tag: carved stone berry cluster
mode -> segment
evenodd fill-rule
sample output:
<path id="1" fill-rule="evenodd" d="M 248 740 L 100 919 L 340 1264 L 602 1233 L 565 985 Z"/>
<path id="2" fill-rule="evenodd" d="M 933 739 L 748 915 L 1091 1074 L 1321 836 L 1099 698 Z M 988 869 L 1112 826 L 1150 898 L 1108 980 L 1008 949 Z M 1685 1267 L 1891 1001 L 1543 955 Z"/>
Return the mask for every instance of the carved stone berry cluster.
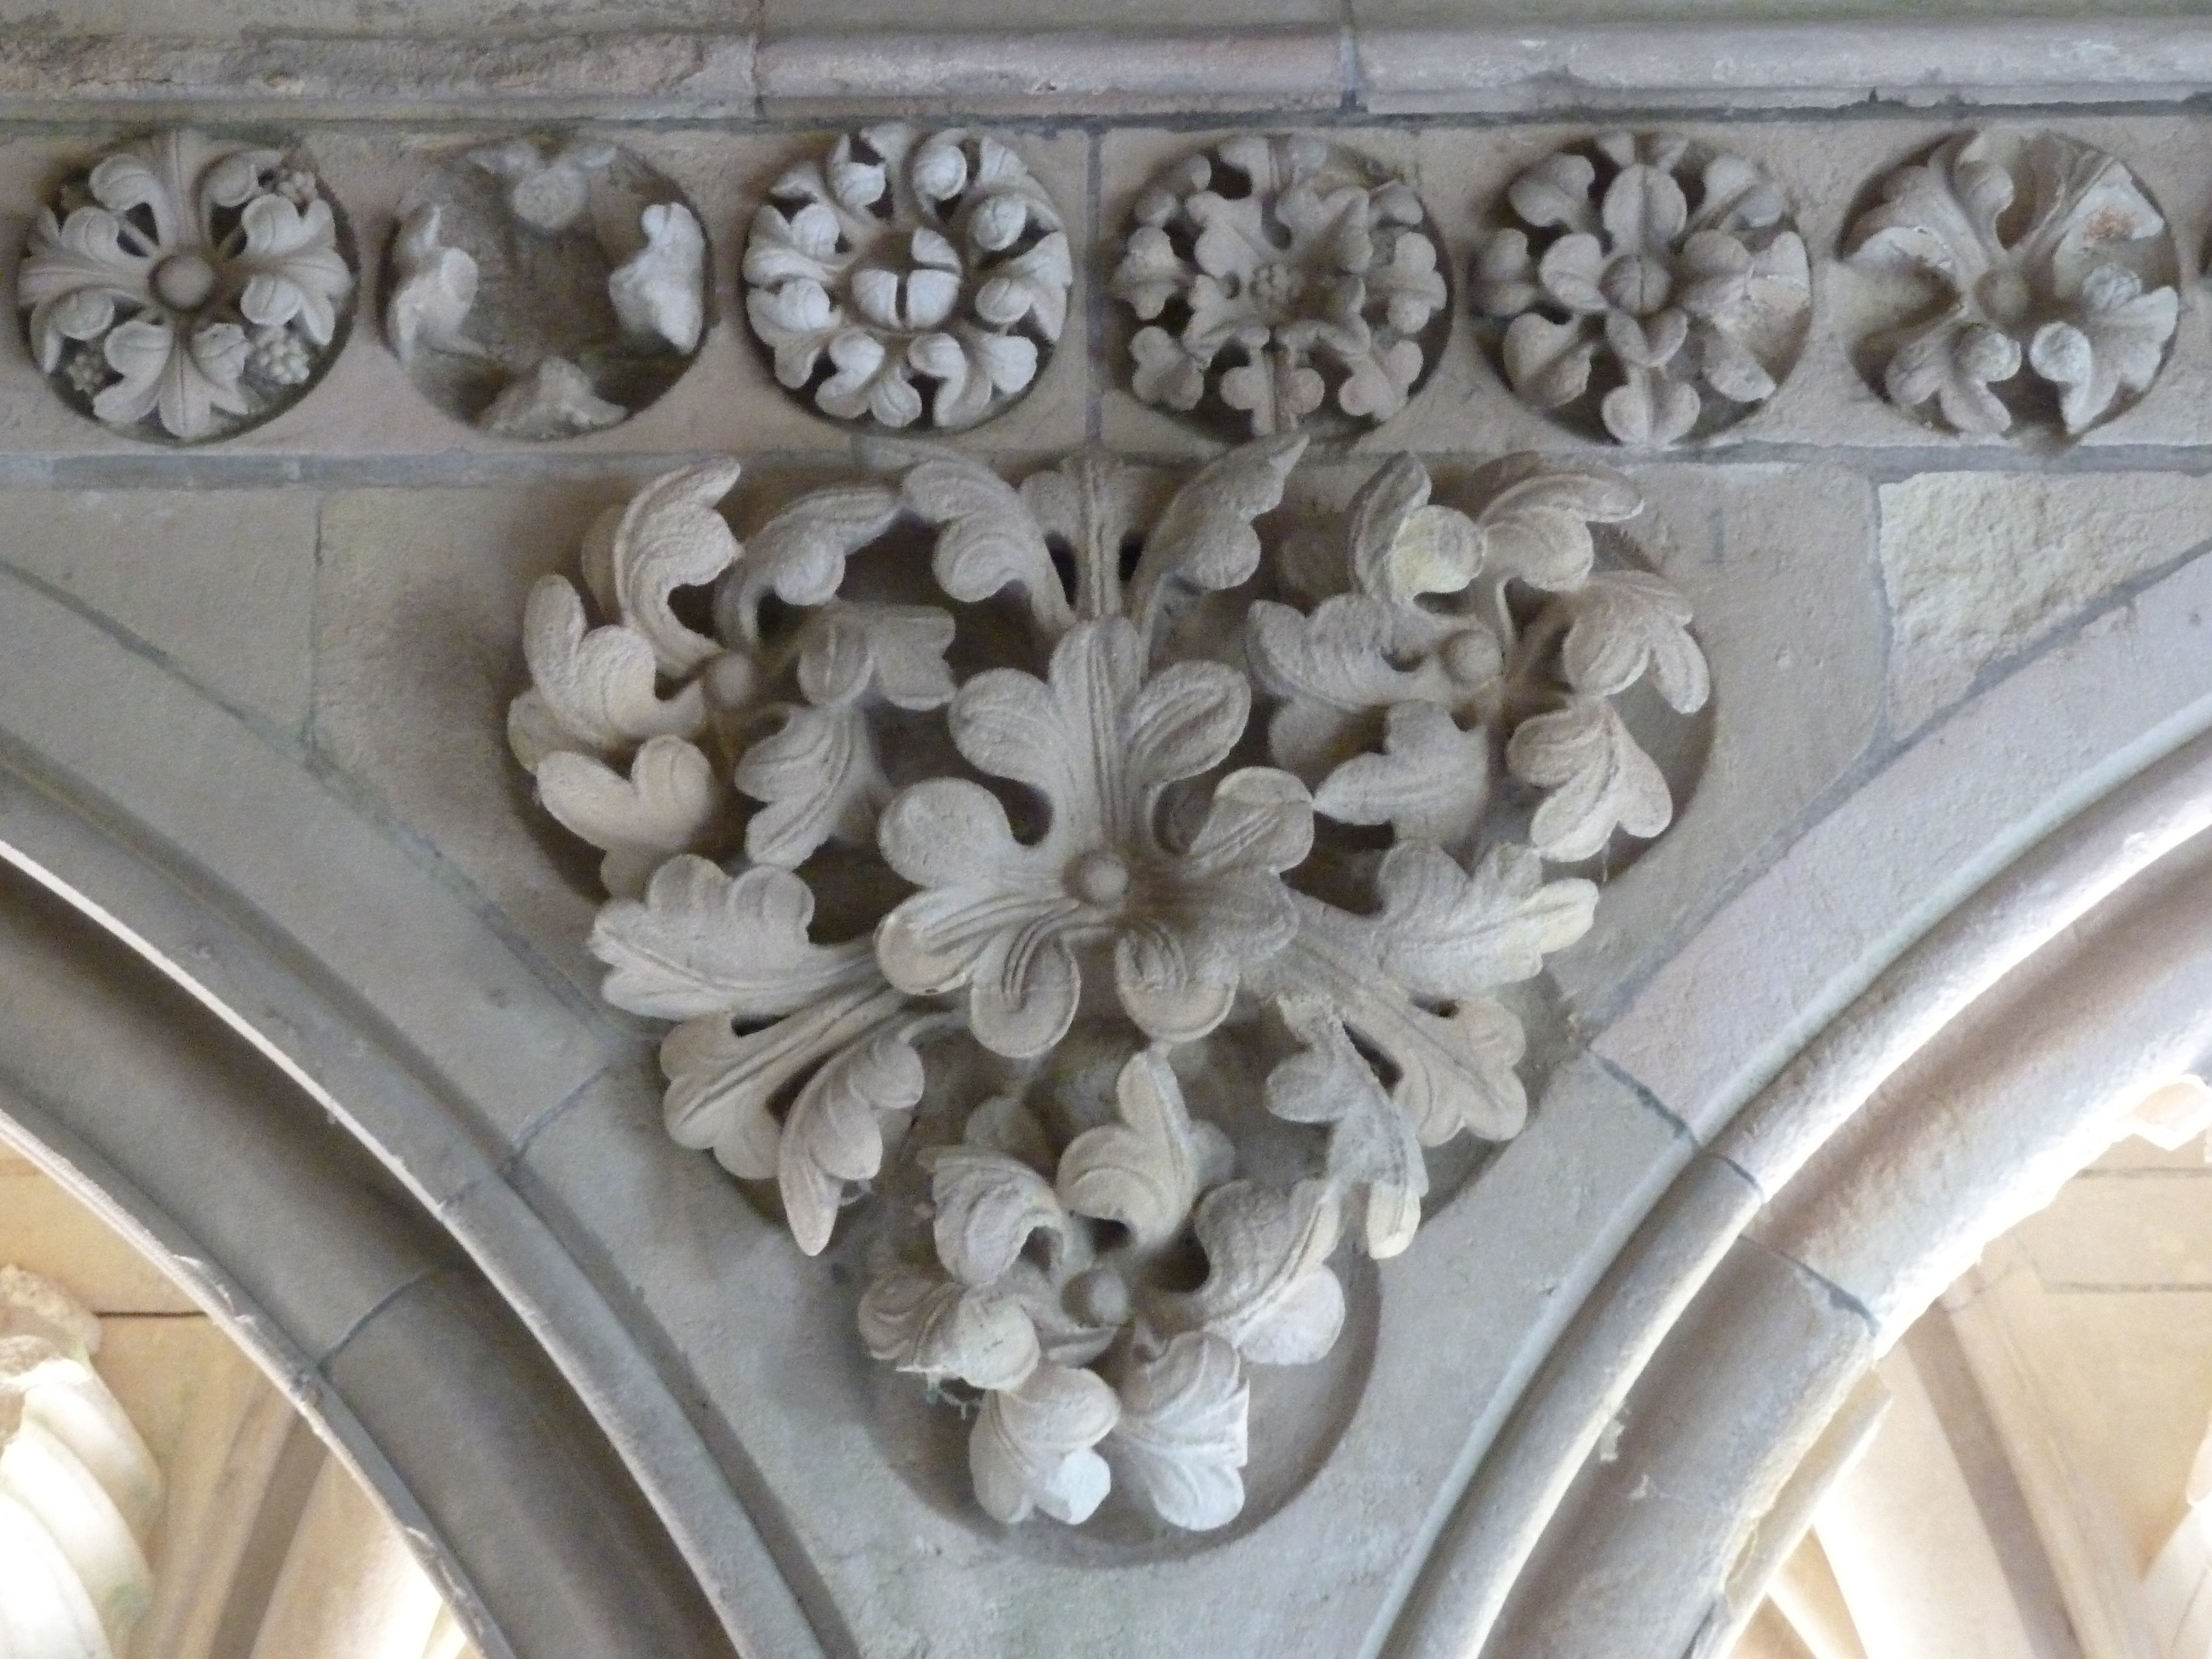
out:
<path id="1" fill-rule="evenodd" d="M 869 1352 L 975 1412 L 969 1455 L 976 1498 L 999 1520 L 1088 1518 L 1118 1479 L 1175 1527 L 1217 1528 L 1242 1508 L 1250 1367 L 1315 1361 L 1336 1341 L 1346 1301 L 1329 1261 L 1344 1236 L 1378 1259 L 1411 1243 L 1429 1184 L 1424 1151 L 1464 1133 L 1504 1139 L 1524 1121 L 1521 1023 L 1498 995 L 1588 928 L 1598 890 L 1543 869 L 1667 826 L 1671 793 L 1612 701 L 1641 679 L 1680 711 L 1705 702 L 1707 671 L 1678 594 L 1648 573 L 1600 567 L 1592 531 L 1638 513 L 1638 492 L 1614 473 L 1524 466 L 1474 513 L 1439 502 L 1412 457 L 1382 465 L 1343 514 L 1319 514 L 1290 544 L 1269 528 L 1305 441 L 1282 435 L 1233 450 L 1181 483 L 1089 453 L 1011 485 L 976 461 L 947 454 L 797 496 L 739 539 L 714 509 L 738 474 L 730 462 L 665 476 L 592 532 L 580 590 L 557 574 L 538 583 L 524 618 L 532 686 L 512 706 L 509 737 L 551 814 L 603 851 L 608 902 L 591 936 L 617 1006 L 678 1023 L 662 1044 L 670 1131 L 748 1181 L 773 1182 L 799 1248 L 827 1249 L 857 1186 L 878 1194 L 859 1324 Z M 1309 1126 L 1302 1167 L 1254 1158 L 1254 1126 Z"/>
<path id="2" fill-rule="evenodd" d="M 107 426 L 136 436 L 191 442 L 218 437 L 275 413 L 300 398 L 336 344 L 356 282 L 351 259 L 318 179 L 283 151 L 173 131 L 112 151 L 64 187 L 34 222 L 17 285 L 34 359 L 65 399 Z"/>

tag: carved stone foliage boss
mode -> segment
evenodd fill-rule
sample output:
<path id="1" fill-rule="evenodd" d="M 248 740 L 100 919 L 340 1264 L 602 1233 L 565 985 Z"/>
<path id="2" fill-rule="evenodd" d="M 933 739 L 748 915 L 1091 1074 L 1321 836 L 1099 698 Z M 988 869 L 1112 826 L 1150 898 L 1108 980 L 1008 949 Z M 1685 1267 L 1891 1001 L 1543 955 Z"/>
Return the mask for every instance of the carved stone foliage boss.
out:
<path id="1" fill-rule="evenodd" d="M 544 578 L 524 618 L 532 685 L 512 707 L 509 737 L 554 816 L 601 849 L 609 892 L 591 939 L 617 1006 L 677 1023 L 662 1046 L 669 1131 L 746 1180 L 773 1183 L 799 1248 L 820 1253 L 857 1195 L 875 1193 L 860 1333 L 869 1351 L 970 1413 L 975 1495 L 993 1516 L 1085 1521 L 1119 1478 L 1177 1528 L 1218 1527 L 1243 1506 L 1249 1367 L 1314 1361 L 1337 1340 L 1346 1301 L 1329 1261 L 1342 1238 L 1380 1259 L 1412 1242 L 1429 1184 L 1423 1152 L 1461 1134 L 1506 1139 L 1523 1123 L 1522 1027 L 1498 994 L 1588 928 L 1598 889 L 1544 868 L 1666 827 L 1670 791 L 1613 705 L 1639 679 L 1685 712 L 1705 700 L 1708 672 L 1677 593 L 1644 571 L 1601 567 L 1592 531 L 1638 513 L 1637 491 L 1612 472 L 1518 465 L 1474 512 L 1431 501 L 1430 477 L 1411 456 L 1377 470 L 1345 509 L 1276 514 L 1304 440 L 1255 441 L 1180 482 L 1088 453 L 1013 486 L 974 459 L 910 452 L 902 472 L 805 492 L 739 539 L 714 508 L 738 477 L 733 462 L 663 477 L 587 538 L 581 583 Z"/>
<path id="2" fill-rule="evenodd" d="M 33 225 L 16 290 L 35 361 L 67 402 L 107 426 L 138 437 L 188 441 L 215 439 L 276 412 L 301 397 L 337 346 L 356 279 L 349 249 L 318 177 L 288 151 L 173 131 L 113 150 L 66 182 Z"/>

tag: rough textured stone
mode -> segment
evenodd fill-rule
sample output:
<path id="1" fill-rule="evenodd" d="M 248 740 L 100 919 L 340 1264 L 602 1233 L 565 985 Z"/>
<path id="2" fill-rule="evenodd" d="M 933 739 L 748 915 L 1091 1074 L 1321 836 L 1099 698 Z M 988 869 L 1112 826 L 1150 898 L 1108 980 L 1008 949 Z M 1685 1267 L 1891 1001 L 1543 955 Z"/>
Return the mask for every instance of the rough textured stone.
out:
<path id="1" fill-rule="evenodd" d="M 2112 592 L 2194 551 L 2212 531 L 2212 480 L 2173 474 L 2021 474 L 2010 472 L 1926 473 L 1880 489 L 1880 562 L 1892 617 L 1890 726 L 1899 735 L 1909 733 L 1965 693 L 1982 672 L 2023 653 Z"/>

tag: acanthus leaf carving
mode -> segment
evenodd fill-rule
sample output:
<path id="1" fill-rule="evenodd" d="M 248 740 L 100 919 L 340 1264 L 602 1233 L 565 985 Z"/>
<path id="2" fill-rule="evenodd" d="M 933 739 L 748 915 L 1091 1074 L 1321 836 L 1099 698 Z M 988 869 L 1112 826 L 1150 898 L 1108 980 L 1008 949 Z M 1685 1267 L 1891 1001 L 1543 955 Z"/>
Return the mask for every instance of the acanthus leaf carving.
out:
<path id="1" fill-rule="evenodd" d="M 1245 1498 L 1241 1470 L 1247 1461 L 1249 1387 L 1235 1346 L 1208 1332 L 1187 1332 L 1171 1338 L 1157 1358 L 1138 1364 L 1119 1389 L 1122 1410 L 1107 1443 L 1141 1483 L 1154 1510 L 1170 1525 L 1206 1531 L 1224 1525 L 1241 1510 Z"/>
<path id="2" fill-rule="evenodd" d="M 1509 385 L 1527 404 L 1626 445 L 1664 446 L 1729 427 L 1772 395 L 1795 362 L 1807 333 L 1811 300 L 1808 256 L 1777 186 L 1743 157 L 1710 151 L 1676 135 L 1613 132 L 1544 157 L 1508 188 L 1474 263 L 1474 308 L 1497 325 L 1499 361 Z"/>
<path id="3" fill-rule="evenodd" d="M 2117 159 L 2083 142 L 2047 131 L 2011 141 L 1990 133 L 1958 133 L 1881 181 L 1882 201 L 1860 216 L 1845 239 L 1850 264 L 1897 290 L 1892 323 L 1875 341 L 1886 356 L 1880 386 L 1899 408 L 1917 413 L 1932 403 L 1943 425 L 1971 436 L 2008 434 L 2018 421 L 2047 419 L 2035 382 L 2055 404 L 2056 423 L 2070 438 L 2109 418 L 2148 390 L 2162 367 L 2179 319 L 2175 251 L 2166 222 L 2134 176 Z"/>
<path id="4" fill-rule="evenodd" d="M 1310 1178 L 1285 1193 L 1249 1182 L 1231 1182 L 1212 1190 L 1198 1207 L 1192 1224 L 1210 1267 L 1206 1279 L 1194 1292 L 1161 1298 L 1161 1319 L 1172 1330 L 1201 1330 L 1218 1336 L 1254 1364 L 1304 1364 L 1322 1358 L 1334 1344 L 1346 1314 L 1342 1285 L 1326 1263 L 1337 1245 L 1342 1203 L 1334 1182 Z"/>
<path id="5" fill-rule="evenodd" d="M 1093 1372 L 1046 1363 L 1038 1364 L 1018 1386 L 989 1393 L 970 1434 L 970 1466 L 978 1500 L 994 1518 L 1009 1524 L 1021 1522 L 1035 1509 L 1071 1525 L 1088 1519 L 1104 1498 L 1110 1485 L 1110 1470 L 1094 1448 L 1112 1431 L 1120 1415 L 1119 1400 L 1112 1389 Z"/>
<path id="6" fill-rule="evenodd" d="M 1065 327 L 1073 264 L 1060 211 L 1017 153 L 1000 139 L 955 129 L 925 134 L 902 123 L 887 123 L 839 137 L 825 157 L 796 163 L 778 179 L 752 221 L 742 266 L 747 316 L 754 333 L 770 354 L 777 381 L 834 419 L 901 429 L 924 422 L 950 432 L 997 416 L 1032 386 Z"/>
<path id="7" fill-rule="evenodd" d="M 1642 506 L 1629 482 L 1603 470 L 1513 463 L 1479 500 L 1443 499 L 1418 460 L 1388 461 L 1341 514 L 1297 505 L 1298 530 L 1277 530 L 1304 441 L 1289 434 L 1236 449 L 1181 481 L 1086 454 L 1011 484 L 974 459 L 886 447 L 878 462 L 902 476 L 813 489 L 740 534 L 714 507 L 730 468 L 671 475 L 586 538 L 584 587 L 550 577 L 525 617 L 532 685 L 509 726 L 550 807 L 623 855 L 592 943 L 617 1006 L 678 1023 L 661 1045 L 669 1133 L 748 1181 L 776 1182 L 794 1242 L 810 1254 L 872 1226 L 860 1328 L 868 1351 L 975 1417 L 969 1459 L 979 1503 L 1000 1520 L 1091 1516 L 1122 1468 L 1136 1496 L 1175 1526 L 1218 1527 L 1242 1504 L 1250 1367 L 1319 1361 L 1346 1321 L 1340 1241 L 1384 1259 L 1411 1247 L 1432 1188 L 1426 1148 L 1516 1133 L 1528 1109 L 1513 993 L 1589 927 L 1598 889 L 1546 870 L 1664 826 L 1673 789 L 1622 725 L 1597 768 L 1573 728 L 1639 683 L 1687 712 L 1710 689 L 1683 603 L 1658 577 L 1617 566 L 1618 531 Z M 663 812 L 636 783 L 661 769 L 710 789 Z M 1268 1121 L 1306 1159 L 1292 1172 L 1237 1138 Z M 1223 1093 L 1264 1076 L 1261 1119 Z M 1604 780 L 1639 763 L 1632 799 Z M 836 930 L 815 938 L 817 892 Z"/>
<path id="8" fill-rule="evenodd" d="M 37 364 L 67 400 L 103 423 L 137 436 L 196 442 L 222 437 L 295 403 L 331 356 L 356 280 L 349 246 L 318 179 L 285 152 L 174 130 L 114 150 L 67 184 L 33 222 L 17 287 Z"/>

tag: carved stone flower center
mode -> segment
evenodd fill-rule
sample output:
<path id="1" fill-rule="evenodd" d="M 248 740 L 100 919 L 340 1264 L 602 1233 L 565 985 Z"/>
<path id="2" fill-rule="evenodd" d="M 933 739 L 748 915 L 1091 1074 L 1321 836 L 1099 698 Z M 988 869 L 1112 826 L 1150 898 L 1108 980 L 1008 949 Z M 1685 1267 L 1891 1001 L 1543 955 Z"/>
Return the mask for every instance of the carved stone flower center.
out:
<path id="1" fill-rule="evenodd" d="M 1470 629 L 1454 635 L 1443 645 L 1440 657 L 1446 672 L 1456 683 L 1468 687 L 1483 686 L 1497 677 L 1500 665 L 1498 651 L 1493 639 L 1488 634 Z"/>
<path id="2" fill-rule="evenodd" d="M 1277 260 L 1261 266 L 1249 278 L 1249 295 L 1255 307 L 1273 319 L 1280 319 L 1293 313 L 1304 295 L 1306 285 L 1305 274 L 1292 264 Z"/>
<path id="3" fill-rule="evenodd" d="M 1672 277 L 1663 260 L 1653 255 L 1639 253 L 1625 256 L 1612 262 L 1601 277 L 1601 289 L 1607 301 L 1619 309 L 1638 318 L 1652 315 L 1665 306 L 1671 295 Z"/>
<path id="4" fill-rule="evenodd" d="M 1086 1270 L 1070 1281 L 1061 1300 L 1070 1315 L 1093 1327 L 1118 1326 L 1128 1321 L 1132 1310 L 1128 1287 L 1113 1268 L 1100 1267 Z"/>
<path id="5" fill-rule="evenodd" d="M 1976 296 L 1986 315 L 2001 325 L 2015 325 L 2025 319 L 2033 301 L 2033 289 L 2027 277 L 2017 269 L 2001 267 L 1985 273 L 1978 285 Z"/>
<path id="6" fill-rule="evenodd" d="M 1088 905 L 1107 908 L 1117 905 L 1129 891 L 1130 872 L 1125 861 L 1115 853 L 1102 848 L 1084 853 L 1070 864 L 1066 877 L 1067 889 L 1073 896 Z"/>
<path id="7" fill-rule="evenodd" d="M 156 267 L 152 280 L 153 291 L 164 305 L 177 310 L 192 311 L 205 304 L 212 295 L 218 276 L 211 263 L 200 252 L 186 251 L 167 257 Z"/>

